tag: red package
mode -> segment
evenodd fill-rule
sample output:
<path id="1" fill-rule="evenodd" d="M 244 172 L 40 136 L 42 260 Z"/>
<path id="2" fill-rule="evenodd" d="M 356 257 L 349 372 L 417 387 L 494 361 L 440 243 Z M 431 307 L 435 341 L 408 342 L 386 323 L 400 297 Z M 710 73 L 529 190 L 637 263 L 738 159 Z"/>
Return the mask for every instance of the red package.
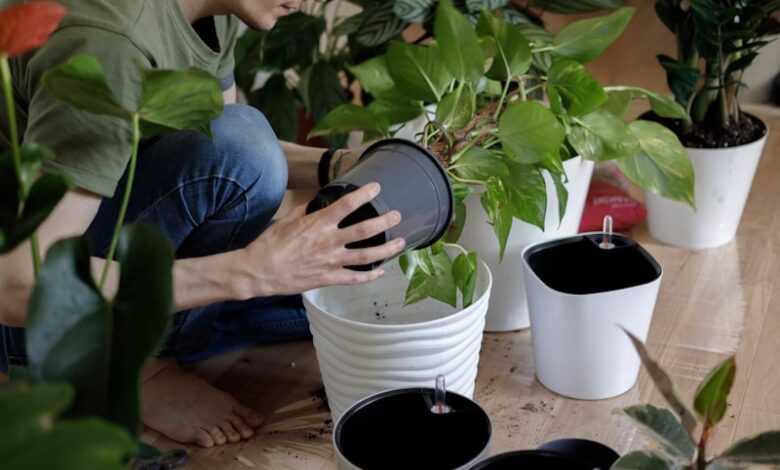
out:
<path id="1" fill-rule="evenodd" d="M 602 231 L 604 216 L 611 215 L 613 219 L 613 228 L 614 232 L 627 231 L 644 221 L 647 215 L 647 211 L 643 204 L 630 197 L 625 191 L 610 183 L 599 179 L 594 179 L 591 183 L 580 226 L 580 232 L 587 232 Z"/>

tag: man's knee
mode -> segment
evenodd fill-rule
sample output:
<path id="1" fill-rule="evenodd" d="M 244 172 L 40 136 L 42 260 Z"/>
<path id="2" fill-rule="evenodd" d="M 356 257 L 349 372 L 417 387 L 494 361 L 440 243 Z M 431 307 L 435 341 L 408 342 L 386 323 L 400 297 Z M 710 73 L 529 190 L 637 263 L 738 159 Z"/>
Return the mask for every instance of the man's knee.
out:
<path id="1" fill-rule="evenodd" d="M 218 152 L 225 159 L 224 164 L 235 165 L 242 178 L 254 179 L 252 191 L 254 197 L 258 197 L 267 202 L 279 204 L 287 187 L 288 172 L 287 161 L 276 136 L 268 121 L 262 113 L 253 107 L 238 104 L 226 105 L 222 116 L 212 123 L 212 131 Z"/>

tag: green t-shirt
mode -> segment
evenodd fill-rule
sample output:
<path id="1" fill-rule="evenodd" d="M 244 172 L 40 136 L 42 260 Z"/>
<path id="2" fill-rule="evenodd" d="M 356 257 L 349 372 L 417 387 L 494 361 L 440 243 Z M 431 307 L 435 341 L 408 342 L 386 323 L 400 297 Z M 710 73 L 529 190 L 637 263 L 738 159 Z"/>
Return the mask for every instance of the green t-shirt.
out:
<path id="1" fill-rule="evenodd" d="M 182 69 L 194 66 L 212 73 L 222 82 L 224 90 L 231 86 L 234 66 L 233 51 L 237 36 L 238 20 L 231 16 L 208 18 L 191 25 L 187 20 L 177 0 L 59 0 L 68 10 L 68 15 L 47 43 L 35 52 L 13 60 L 11 65 L 20 132 L 25 142 L 34 142 L 51 147 L 57 158 L 45 164 L 43 170 L 65 174 L 79 187 L 110 198 L 113 194 L 130 158 L 131 129 L 129 123 L 118 118 L 96 115 L 76 110 L 52 97 L 40 85 L 40 79 L 47 70 L 66 61 L 74 55 L 83 53 L 96 56 L 105 70 L 110 86 L 119 100 L 130 109 L 134 109 L 138 98 L 134 93 L 139 76 L 138 68 Z M 7 116 L 0 112 L 0 143 L 8 147 Z"/>

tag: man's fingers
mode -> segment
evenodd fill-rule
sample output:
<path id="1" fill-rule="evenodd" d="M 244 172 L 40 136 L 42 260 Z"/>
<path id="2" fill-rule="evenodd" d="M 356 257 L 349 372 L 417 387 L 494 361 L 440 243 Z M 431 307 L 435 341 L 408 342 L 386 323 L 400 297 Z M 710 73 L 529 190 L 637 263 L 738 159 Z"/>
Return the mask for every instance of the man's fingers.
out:
<path id="1" fill-rule="evenodd" d="M 347 216 L 362 206 L 375 198 L 380 193 L 380 185 L 377 183 L 370 183 L 344 196 L 337 201 L 326 208 L 322 211 L 325 216 L 334 223 L 338 223 Z"/>
<path id="2" fill-rule="evenodd" d="M 391 211 L 380 217 L 373 218 L 345 228 L 340 231 L 339 239 L 345 245 L 349 243 L 368 239 L 376 235 L 380 234 L 397 225 L 401 222 L 401 214 L 397 211 Z"/>
<path id="3" fill-rule="evenodd" d="M 379 246 L 369 248 L 348 250 L 344 260 L 344 265 L 349 266 L 364 265 L 390 258 L 401 252 L 405 246 L 405 241 L 401 237 Z"/>

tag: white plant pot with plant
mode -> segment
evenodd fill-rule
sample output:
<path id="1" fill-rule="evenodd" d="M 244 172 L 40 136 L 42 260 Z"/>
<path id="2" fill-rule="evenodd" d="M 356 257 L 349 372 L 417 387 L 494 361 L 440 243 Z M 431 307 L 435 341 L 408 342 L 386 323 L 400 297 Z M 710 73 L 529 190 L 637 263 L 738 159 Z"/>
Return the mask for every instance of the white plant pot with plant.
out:
<path id="1" fill-rule="evenodd" d="M 626 7 L 606 16 L 574 22 L 554 36 L 530 22 L 511 23 L 518 18 L 482 11 L 476 27 L 447 0 L 439 0 L 434 25 L 436 43 L 416 44 L 392 42 L 386 54 L 349 68 L 374 99 L 368 107 L 341 105 L 325 117 L 311 135 L 324 135 L 363 131 L 368 139 L 392 136 L 396 126 L 422 116 L 426 123 L 413 137 L 442 161 L 455 195 L 455 220 L 442 241 L 429 248 L 407 253 L 399 260 L 407 281 L 396 272 L 392 281 L 382 281 L 373 288 L 394 307 L 425 301 L 424 309 L 405 310 L 421 316 L 397 329 L 410 330 L 424 325 L 427 317 L 484 315 L 489 284 L 473 246 L 463 247 L 462 233 L 469 214 L 479 226 L 482 213 L 496 235 L 480 235 L 480 243 L 497 235 L 494 252 L 499 260 L 504 257 L 514 219 L 540 227 L 570 230 L 578 225 L 587 176 L 567 175 L 566 168 L 579 165 L 586 175 L 594 162 L 615 159 L 642 169 L 630 176 L 643 187 L 655 189 L 650 183 L 661 181 L 667 184 L 658 190 L 667 197 L 690 201 L 692 190 L 692 169 L 679 142 L 663 125 L 641 121 L 629 124 L 618 116 L 633 98 L 648 98 L 659 115 L 681 118 L 686 112 L 672 100 L 640 88 L 610 89 L 601 87 L 582 64 L 600 55 L 625 29 L 635 10 Z M 334 296 L 329 289 L 306 295 L 314 338 L 330 398 L 333 394 L 336 410 L 343 410 L 349 401 L 370 390 L 361 385 L 375 380 L 378 387 L 405 384 L 399 378 L 431 382 L 425 359 L 416 354 L 400 353 L 405 360 L 393 359 L 393 369 L 383 368 L 382 355 L 366 356 L 371 342 L 322 324 L 323 320 L 346 327 L 363 328 L 376 313 L 363 295 L 351 289 Z M 504 286 L 522 286 L 522 263 L 508 263 L 500 278 Z M 427 351 L 425 358 L 462 352 L 456 362 L 476 357 L 459 341 L 441 351 Z M 361 310 L 369 316 L 360 322 L 330 319 Z M 439 334 L 425 337 L 419 348 L 447 342 Z M 405 339 L 396 336 L 383 346 L 391 350 L 404 347 Z M 350 378 L 343 369 L 345 362 L 364 371 Z M 661 154 L 651 144 L 660 141 L 675 151 Z M 478 194 L 481 207 L 470 211 L 468 200 Z M 559 225 L 570 204 L 572 216 Z M 433 104 L 436 112 L 425 112 Z M 655 163 L 663 158 L 666 166 Z M 428 302 L 430 297 L 443 303 Z"/>
<path id="2" fill-rule="evenodd" d="M 304 301 L 309 317 L 317 355 L 330 407 L 335 421 L 354 403 L 367 396 L 389 389 L 429 386 L 438 374 L 445 375 L 448 389 L 469 398 L 473 397 L 485 318 L 493 278 L 483 262 L 477 274 L 473 303 L 465 307 L 450 307 L 432 299 L 406 306 L 404 292 L 408 281 L 397 264 L 388 266 L 386 275 L 374 283 L 363 286 L 329 287 L 304 293 Z"/>
<path id="3" fill-rule="evenodd" d="M 493 228 L 486 213 L 482 207 L 478 195 L 471 195 L 465 201 L 466 210 L 469 215 L 460 240 L 464 246 L 481 254 L 494 276 L 494 286 L 485 323 L 485 332 L 503 332 L 529 328 L 530 322 L 525 285 L 523 281 L 524 273 L 516 268 L 522 265 L 522 253 L 525 248 L 537 242 L 573 235 L 577 233 L 584 208 L 594 166 L 593 162 L 577 157 L 562 163 L 568 180 L 563 184 L 569 196 L 564 216 L 561 220 L 559 201 L 551 176 L 548 172 L 544 172 L 547 194 L 547 208 L 543 230 L 536 226 L 521 220 L 514 220 L 511 232 L 507 241 L 506 253 L 503 262 L 499 262 L 499 247 L 496 243 Z"/>
<path id="4" fill-rule="evenodd" d="M 741 112 L 739 100 L 745 72 L 759 55 L 760 49 L 771 42 L 771 36 L 780 34 L 780 23 L 773 16 L 780 8 L 780 3 L 752 0 L 727 4 L 696 0 L 687 5 L 671 0 L 658 0 L 657 11 L 660 19 L 678 38 L 677 58 L 658 56 L 676 100 L 689 111 L 684 119 L 668 122 L 655 118 L 672 128 L 684 144 L 696 170 L 695 193 L 696 209 L 665 201 L 652 194 L 647 194 L 648 224 L 651 235 L 664 243 L 690 249 L 712 248 L 731 242 L 735 237 L 761 155 L 767 139 L 768 127 L 760 118 Z"/>

